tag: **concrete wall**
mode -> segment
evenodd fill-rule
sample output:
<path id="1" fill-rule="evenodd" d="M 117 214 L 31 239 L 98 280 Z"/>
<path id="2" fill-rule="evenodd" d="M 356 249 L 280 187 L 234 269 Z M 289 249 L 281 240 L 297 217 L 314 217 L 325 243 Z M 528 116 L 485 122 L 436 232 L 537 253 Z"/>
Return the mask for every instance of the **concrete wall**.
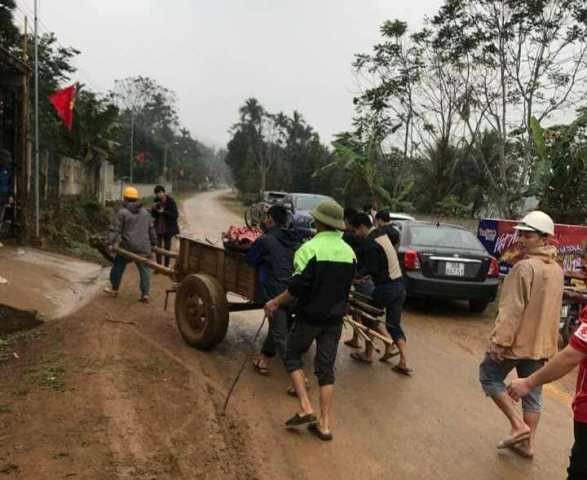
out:
<path id="1" fill-rule="evenodd" d="M 88 175 L 88 169 L 81 161 L 66 157 L 61 157 L 59 163 L 59 196 L 71 196 L 80 195 L 92 187 L 88 184 L 92 179 L 94 175 Z"/>
<path id="2" fill-rule="evenodd" d="M 97 167 L 90 167 L 78 160 L 66 157 L 60 157 L 58 160 L 58 175 L 59 183 L 57 196 L 76 196 L 84 194 L 91 195 L 95 195 L 97 200 L 101 203 L 116 201 L 121 199 L 124 188 L 131 185 L 126 182 L 116 181 L 114 177 L 114 166 L 106 160 L 102 160 Z M 141 198 L 150 197 L 154 195 L 154 189 L 157 184 L 132 184 L 132 186 L 138 189 Z M 171 183 L 163 184 L 168 193 L 172 193 L 173 189 Z"/>

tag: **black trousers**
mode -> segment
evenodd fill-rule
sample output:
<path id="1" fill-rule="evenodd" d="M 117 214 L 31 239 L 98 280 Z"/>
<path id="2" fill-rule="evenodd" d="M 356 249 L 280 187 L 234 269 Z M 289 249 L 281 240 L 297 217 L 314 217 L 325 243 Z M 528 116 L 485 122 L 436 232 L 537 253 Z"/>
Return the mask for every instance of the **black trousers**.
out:
<path id="1" fill-rule="evenodd" d="M 587 423 L 575 422 L 574 425 L 574 432 L 575 442 L 572 448 L 570 460 L 570 465 L 568 469 L 568 480 L 587 480 Z"/>
<path id="2" fill-rule="evenodd" d="M 173 235 L 169 235 L 163 234 L 161 235 L 157 234 L 158 242 L 158 247 L 166 250 L 170 250 L 172 241 Z M 169 268 L 170 261 L 170 257 L 164 256 L 164 265 Z M 158 264 L 163 264 L 163 260 L 162 255 L 156 255 L 156 259 Z"/>
<path id="3" fill-rule="evenodd" d="M 303 361 L 302 357 L 309 349 L 314 341 L 316 342 L 316 353 L 314 361 L 314 370 L 320 386 L 325 386 L 335 384 L 335 364 L 339 342 L 342 331 L 342 319 L 336 323 L 324 325 L 308 323 L 297 317 L 292 330 L 288 336 L 285 363 L 288 373 L 303 369 Z"/>
<path id="4" fill-rule="evenodd" d="M 266 356 L 272 359 L 277 353 L 284 364 L 285 364 L 285 359 L 288 335 L 289 334 L 290 326 L 289 310 L 286 308 L 279 308 L 274 313 L 273 318 L 269 319 L 269 326 L 267 335 L 261 351 Z"/>

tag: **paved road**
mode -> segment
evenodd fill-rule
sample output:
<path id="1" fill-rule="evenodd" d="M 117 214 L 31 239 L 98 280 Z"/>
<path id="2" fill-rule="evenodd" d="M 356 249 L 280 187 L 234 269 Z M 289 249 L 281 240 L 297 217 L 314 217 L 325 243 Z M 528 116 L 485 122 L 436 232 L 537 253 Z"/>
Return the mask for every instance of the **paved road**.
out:
<path id="1" fill-rule="evenodd" d="M 277 362 L 270 377 L 260 377 L 250 370 L 243 376 L 231 408 L 251 426 L 255 451 L 260 452 L 267 477 L 305 479 L 465 479 L 563 479 L 572 437 L 568 385 L 572 382 L 548 388 L 545 395 L 546 407 L 538 438 L 536 459 L 531 463 L 506 452 L 497 452 L 495 446 L 508 432 L 507 425 L 490 402 L 482 395 L 477 380 L 477 369 L 487 334 L 491 327 L 492 315 L 472 316 L 459 304 L 409 307 L 404 317 L 409 343 L 411 363 L 416 373 L 413 378 L 398 377 L 385 365 L 360 366 L 349 359 L 349 351 L 342 345 L 339 351 L 335 404 L 334 443 L 323 445 L 303 431 L 292 433 L 282 428 L 283 422 L 296 410 L 295 402 L 284 395 L 288 379 Z M 228 385 L 240 361 L 251 348 L 250 342 L 261 319 L 261 312 L 232 314 L 228 337 L 216 350 L 203 357 L 197 352 L 191 353 L 210 379 Z M 241 224 L 239 215 L 222 204 L 226 191 L 200 194 L 184 204 L 184 214 L 194 237 L 215 240 L 230 223 Z M 312 396 L 317 399 L 317 389 L 313 388 Z M 307 370 L 311 373 L 310 356 Z"/>

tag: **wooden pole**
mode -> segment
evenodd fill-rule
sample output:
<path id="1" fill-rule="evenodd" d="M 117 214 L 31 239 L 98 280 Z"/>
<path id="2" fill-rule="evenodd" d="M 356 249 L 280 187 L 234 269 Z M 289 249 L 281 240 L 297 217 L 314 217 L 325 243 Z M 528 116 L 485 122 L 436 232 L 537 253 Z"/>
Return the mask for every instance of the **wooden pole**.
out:
<path id="1" fill-rule="evenodd" d="M 379 339 L 384 343 L 390 346 L 393 346 L 394 342 L 390 339 L 371 329 L 357 322 L 348 316 L 344 316 L 344 321 L 351 325 L 354 328 L 361 330 L 367 334 Z"/>
<path id="2" fill-rule="evenodd" d="M 150 259 L 141 256 L 119 247 L 114 248 L 115 252 L 125 258 L 134 262 L 141 263 L 159 272 L 172 278 L 175 276 L 175 270 L 161 265 L 154 261 Z"/>
<path id="3" fill-rule="evenodd" d="M 157 247 L 153 247 L 153 251 L 158 254 L 164 256 L 172 258 L 179 258 L 179 253 L 177 252 L 166 250 L 162 248 Z"/>

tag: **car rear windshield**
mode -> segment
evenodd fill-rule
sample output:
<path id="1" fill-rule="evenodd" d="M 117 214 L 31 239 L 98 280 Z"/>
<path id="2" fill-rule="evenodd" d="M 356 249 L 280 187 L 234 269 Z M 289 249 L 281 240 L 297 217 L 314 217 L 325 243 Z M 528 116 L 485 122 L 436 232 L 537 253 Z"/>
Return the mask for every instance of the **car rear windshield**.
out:
<path id="1" fill-rule="evenodd" d="M 307 196 L 299 197 L 295 199 L 296 207 L 297 210 L 308 211 L 312 210 L 318 206 L 322 202 L 328 199 L 328 197 L 316 195 L 317 196 Z"/>
<path id="2" fill-rule="evenodd" d="M 427 225 L 412 226 L 410 233 L 411 244 L 415 246 L 448 248 L 455 249 L 463 248 L 483 251 L 483 247 L 475 236 L 470 232 L 456 228 Z"/>

